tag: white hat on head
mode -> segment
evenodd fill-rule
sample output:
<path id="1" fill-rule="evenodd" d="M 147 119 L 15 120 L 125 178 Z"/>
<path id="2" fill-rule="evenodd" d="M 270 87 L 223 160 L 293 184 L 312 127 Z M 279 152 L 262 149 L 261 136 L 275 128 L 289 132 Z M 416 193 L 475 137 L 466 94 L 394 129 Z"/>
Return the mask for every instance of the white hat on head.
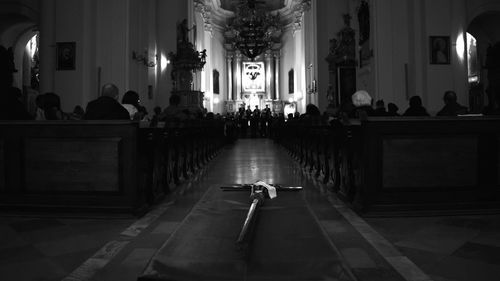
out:
<path id="1" fill-rule="evenodd" d="M 359 90 L 361 91 L 358 91 L 352 95 L 352 102 L 355 107 L 370 106 L 371 106 L 372 100 L 372 99 L 368 92 L 363 90 Z"/>

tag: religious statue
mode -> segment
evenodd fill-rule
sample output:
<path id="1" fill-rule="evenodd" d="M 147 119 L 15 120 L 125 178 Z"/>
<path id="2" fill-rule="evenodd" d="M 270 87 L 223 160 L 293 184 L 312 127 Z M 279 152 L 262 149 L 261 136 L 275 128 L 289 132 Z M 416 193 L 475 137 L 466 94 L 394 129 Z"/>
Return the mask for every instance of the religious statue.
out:
<path id="1" fill-rule="evenodd" d="M 188 108 L 194 112 L 198 111 L 202 108 L 203 96 L 202 92 L 193 90 L 193 74 L 197 71 L 201 71 L 206 63 L 207 54 L 205 50 L 201 51 L 197 51 L 194 45 L 189 41 L 188 36 L 190 30 L 195 30 L 195 25 L 193 28 L 189 29 L 187 25 L 188 23 L 186 19 L 177 24 L 177 53 L 171 52 L 168 55 L 172 65 L 171 77 L 173 85 L 173 93 L 181 97 L 181 105 Z"/>
<path id="2" fill-rule="evenodd" d="M 184 43 L 189 42 L 188 38 L 188 34 L 189 30 L 187 24 L 187 19 L 184 19 L 182 22 L 177 25 L 177 40 L 178 44 L 180 43 Z"/>

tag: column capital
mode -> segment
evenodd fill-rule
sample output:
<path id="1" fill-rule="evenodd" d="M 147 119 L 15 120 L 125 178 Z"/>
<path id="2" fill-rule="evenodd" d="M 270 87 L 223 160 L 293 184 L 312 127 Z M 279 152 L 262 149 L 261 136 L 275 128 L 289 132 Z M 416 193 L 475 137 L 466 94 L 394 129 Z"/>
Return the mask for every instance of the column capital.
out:
<path id="1" fill-rule="evenodd" d="M 273 58 L 273 54 L 271 50 L 267 50 L 264 55 L 264 56 L 266 60 L 271 60 Z"/>

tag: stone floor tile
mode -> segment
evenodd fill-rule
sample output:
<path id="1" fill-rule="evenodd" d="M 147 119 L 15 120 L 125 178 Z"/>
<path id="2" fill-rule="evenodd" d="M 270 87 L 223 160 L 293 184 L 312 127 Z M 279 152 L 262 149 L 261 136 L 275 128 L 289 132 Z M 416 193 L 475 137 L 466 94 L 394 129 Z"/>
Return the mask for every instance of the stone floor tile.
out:
<path id="1" fill-rule="evenodd" d="M 25 245 L 20 247 L 3 249 L 4 250 L 0 250 L 0 264 L 7 264 L 19 262 L 37 260 L 45 258 L 44 254 L 36 248 L 31 245 Z"/>
<path id="2" fill-rule="evenodd" d="M 409 248 L 413 248 L 442 254 L 450 254 L 462 246 L 468 241 L 477 235 L 480 231 L 474 230 L 442 225 L 433 225 L 417 232 L 404 240 L 395 243 L 395 245 Z"/>
<path id="3" fill-rule="evenodd" d="M 483 231 L 478 235 L 471 240 L 470 242 L 476 243 L 479 244 L 500 247 L 500 231 Z"/>
<path id="4" fill-rule="evenodd" d="M 33 246 L 48 257 L 52 257 L 79 252 L 87 250 L 98 249 L 103 245 L 103 241 L 97 240 L 99 239 L 94 239 L 87 235 L 80 235 L 76 236 L 68 237 L 57 240 L 37 243 Z"/>
<path id="5" fill-rule="evenodd" d="M 95 249 L 91 249 L 79 252 L 75 252 L 63 255 L 56 256 L 51 258 L 55 263 L 57 263 L 69 273 L 76 269 L 78 267 L 88 259 L 95 253 Z"/>
<path id="6" fill-rule="evenodd" d="M 148 249 L 141 248 L 137 248 L 132 251 L 125 259 L 121 264 L 128 267 L 132 267 L 142 269 L 146 266 L 147 263 L 153 256 L 157 251 L 157 249 L 156 248 Z"/>
<path id="7" fill-rule="evenodd" d="M 342 255 L 346 260 L 351 268 L 376 268 L 377 266 L 376 264 L 363 249 L 359 248 L 349 248 L 347 249 L 342 249 L 341 251 Z"/>
<path id="8" fill-rule="evenodd" d="M 452 280 L 463 281 L 495 281 L 499 279 L 500 273 L 500 266 L 470 260 L 452 256 L 449 256 L 444 259 L 435 266 L 430 273 L 430 274 L 444 277 Z"/>
<path id="9" fill-rule="evenodd" d="M 459 249 L 453 253 L 453 256 L 472 260 L 479 261 L 500 266 L 500 248 L 498 247 L 479 244 L 473 243 L 467 243 Z"/>
<path id="10" fill-rule="evenodd" d="M 63 226 L 64 224 L 59 221 L 56 219 L 45 218 L 41 218 L 39 219 L 23 220 L 10 223 L 9 225 L 15 230 L 18 232 L 28 232 L 40 229 L 43 229 Z"/>
<path id="11" fill-rule="evenodd" d="M 49 259 L 37 259 L 39 260 L 28 261 L 16 263 L 5 265 L 0 265 L 0 275 L 2 281 L 49 281 L 60 280 L 68 273 L 59 265 L 55 263 Z"/>
<path id="12" fill-rule="evenodd" d="M 152 234 L 171 234 L 178 228 L 179 224 L 179 222 L 162 222 L 157 226 L 156 226 L 152 232 Z"/>
<path id="13" fill-rule="evenodd" d="M 321 220 L 320 222 L 324 230 L 329 234 L 334 234 L 345 233 L 349 231 L 344 222 L 342 222 L 334 220 Z"/>
<path id="14" fill-rule="evenodd" d="M 403 255 L 408 257 L 412 261 L 420 268 L 426 272 L 430 271 L 430 270 L 446 257 L 448 255 L 435 253 L 433 252 L 416 249 L 414 248 L 398 247 L 398 249 Z"/>
<path id="15" fill-rule="evenodd" d="M 14 248 L 29 245 L 30 243 L 24 239 L 13 229 L 8 225 L 0 225 L 0 251 L 5 249 Z"/>

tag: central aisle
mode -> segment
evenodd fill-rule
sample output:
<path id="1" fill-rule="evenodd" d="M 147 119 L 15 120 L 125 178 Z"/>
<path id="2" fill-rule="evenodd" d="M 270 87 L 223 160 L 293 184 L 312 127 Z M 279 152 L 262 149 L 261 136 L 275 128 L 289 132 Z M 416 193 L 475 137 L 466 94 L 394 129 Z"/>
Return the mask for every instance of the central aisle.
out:
<path id="1" fill-rule="evenodd" d="M 183 183 L 175 190 L 154 210 L 124 231 L 116 241 L 111 241 L 108 245 L 120 245 L 118 249 L 105 247 L 102 251 L 109 252 L 110 259 L 104 267 L 93 271 L 92 276 L 89 280 L 136 280 L 143 272 L 148 263 L 169 239 L 174 236 L 177 230 L 181 229 L 187 217 L 199 203 L 206 200 L 200 200 L 207 192 L 227 184 L 241 184 L 252 183 L 259 180 L 286 186 L 304 186 L 302 193 L 303 201 L 324 233 L 327 241 L 335 248 L 358 280 L 371 280 L 398 281 L 405 280 L 378 252 L 332 204 L 328 199 L 328 194 L 320 191 L 325 188 L 303 171 L 282 147 L 267 139 L 241 139 L 233 145 L 228 145 L 191 181 Z M 99 258 L 107 253 L 96 253 L 88 262 Z"/>
<path id="2" fill-rule="evenodd" d="M 300 178 L 294 168 L 294 162 L 281 147 L 277 146 L 272 140 L 266 139 L 241 139 L 233 146 L 227 147 L 223 153 L 219 155 L 209 167 L 208 174 L 205 180 L 207 184 L 236 183 L 242 184 L 247 183 L 252 183 L 261 180 L 270 183 L 293 184 L 297 184 Z"/>

